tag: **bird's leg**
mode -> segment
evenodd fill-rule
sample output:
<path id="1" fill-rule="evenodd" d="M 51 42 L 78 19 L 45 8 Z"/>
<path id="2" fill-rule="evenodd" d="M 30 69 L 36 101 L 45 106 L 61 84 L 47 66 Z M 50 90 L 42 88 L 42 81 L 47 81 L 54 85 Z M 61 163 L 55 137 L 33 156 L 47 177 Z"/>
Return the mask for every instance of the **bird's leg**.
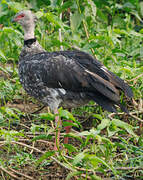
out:
<path id="1" fill-rule="evenodd" d="M 70 131 L 72 127 L 73 126 L 66 126 L 65 129 L 67 135 Z M 68 142 L 69 138 L 67 137 L 65 137 L 64 140 L 64 144 L 68 144 Z M 68 120 L 68 122 L 72 122 L 72 120 Z"/>
<path id="2" fill-rule="evenodd" d="M 55 118 L 56 129 L 55 138 L 54 150 L 57 151 L 59 147 L 59 146 L 60 132 L 62 123 L 60 118 L 61 117 L 57 116 Z M 58 114 L 58 110 L 56 109 L 54 112 L 54 114 Z"/>
<path id="3" fill-rule="evenodd" d="M 53 121 L 50 121 L 52 128 L 55 129 L 55 127 Z M 51 113 L 49 106 L 47 108 L 48 113 Z"/>

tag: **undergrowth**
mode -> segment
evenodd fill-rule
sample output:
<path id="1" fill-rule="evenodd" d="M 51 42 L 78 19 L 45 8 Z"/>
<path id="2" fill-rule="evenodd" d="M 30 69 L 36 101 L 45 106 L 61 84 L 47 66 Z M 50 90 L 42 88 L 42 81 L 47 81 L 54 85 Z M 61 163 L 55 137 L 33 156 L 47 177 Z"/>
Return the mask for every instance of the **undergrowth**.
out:
<path id="1" fill-rule="evenodd" d="M 111 0 L 107 1 L 93 0 L 68 0 L 64 1 L 60 0 L 37 1 L 1 0 L 0 5 L 0 106 L 0 172 L 0 179 L 64 179 L 102 179 L 106 178 L 115 179 L 143 179 L 143 137 L 142 133 L 143 111 L 143 17 L 143 2 L 138 0 L 121 0 L 123 1 Z M 61 108 L 59 110 L 59 115 L 63 122 L 60 147 L 57 154 L 53 150 L 54 139 L 55 135 L 54 124 L 55 115 L 49 113 L 46 107 L 42 108 L 41 104 L 26 94 L 19 83 L 18 72 L 18 59 L 23 43 L 23 33 L 20 26 L 11 23 L 12 18 L 16 13 L 23 9 L 32 9 L 36 14 L 39 19 L 36 29 L 36 37 L 42 46 L 48 51 L 52 51 L 64 49 L 79 49 L 90 53 L 98 59 L 110 70 L 126 81 L 132 88 L 134 95 L 133 102 L 125 101 L 130 112 L 130 116 L 118 110 L 118 114 L 108 113 L 92 102 L 86 106 L 75 109 L 70 112 Z M 73 129 L 71 133 L 66 136 L 70 136 L 70 144 L 62 144 L 64 135 L 64 126 L 72 124 L 65 121 L 72 120 Z M 68 148 L 68 155 L 64 152 Z"/>

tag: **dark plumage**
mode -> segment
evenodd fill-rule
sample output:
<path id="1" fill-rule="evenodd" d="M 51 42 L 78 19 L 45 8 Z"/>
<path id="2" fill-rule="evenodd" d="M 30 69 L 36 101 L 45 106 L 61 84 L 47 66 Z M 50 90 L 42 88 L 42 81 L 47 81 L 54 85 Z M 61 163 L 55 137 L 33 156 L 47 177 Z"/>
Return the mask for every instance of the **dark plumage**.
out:
<path id="1" fill-rule="evenodd" d="M 52 53 L 45 52 L 27 56 L 20 58 L 19 66 L 19 70 L 20 80 L 23 85 L 24 89 L 31 95 L 43 102 L 44 104 L 49 105 L 52 110 L 56 109 L 60 106 L 69 107 L 74 107 L 85 104 L 89 101 L 93 100 L 100 105 L 105 109 L 111 112 L 116 112 L 115 104 L 120 105 L 120 101 L 119 90 L 123 91 L 128 98 L 132 98 L 132 92 L 128 85 L 121 79 L 111 72 L 106 69 L 100 62 L 87 53 L 79 51 L 61 51 L 57 52 L 50 52 Z"/>
<path id="2" fill-rule="evenodd" d="M 30 11 L 25 10 L 20 12 L 15 16 L 14 21 L 22 25 L 24 32 L 24 46 L 21 52 L 19 62 L 19 73 L 20 81 L 23 87 L 27 92 L 29 94 L 37 99 L 44 104 L 49 106 L 51 110 L 57 113 L 57 109 L 61 106 L 69 108 L 80 106 L 86 104 L 91 100 L 95 101 L 95 102 L 101 106 L 106 110 L 112 112 L 116 111 L 116 105 L 120 106 L 123 111 L 127 109 L 120 104 L 120 92 L 124 92 L 125 96 L 129 98 L 133 97 L 132 91 L 128 85 L 121 79 L 110 71 L 92 56 L 87 53 L 80 51 L 69 51 L 47 52 L 43 49 L 36 39 L 34 35 L 35 24 L 36 18 L 34 14 Z M 59 142 L 60 130 L 58 132 L 57 138 Z M 57 141 L 55 141 L 55 150 L 57 150 Z M 69 132 L 70 127 L 68 127 L 66 132 Z M 63 142 L 67 143 L 69 141 L 67 139 Z M 56 121 L 57 124 L 58 117 Z"/>
<path id="3" fill-rule="evenodd" d="M 69 108 L 79 106 L 88 103 L 91 99 L 108 111 L 113 112 L 117 111 L 115 105 L 119 105 L 123 111 L 127 110 L 120 105 L 120 91 L 124 92 L 127 97 L 130 98 L 133 96 L 132 91 L 128 85 L 121 79 L 110 71 L 92 56 L 87 53 L 77 50 L 73 51 L 69 51 L 47 52 L 42 48 L 34 36 L 35 23 L 36 19 L 35 15 L 30 11 L 26 10 L 22 11 L 15 16 L 14 21 L 19 22 L 22 26 L 24 30 L 24 46 L 22 50 L 20 55 L 19 66 L 19 71 L 20 81 L 26 91 L 32 96 L 39 100 L 46 105 L 48 105 L 53 111 L 59 107 L 59 106 L 63 106 Z"/>

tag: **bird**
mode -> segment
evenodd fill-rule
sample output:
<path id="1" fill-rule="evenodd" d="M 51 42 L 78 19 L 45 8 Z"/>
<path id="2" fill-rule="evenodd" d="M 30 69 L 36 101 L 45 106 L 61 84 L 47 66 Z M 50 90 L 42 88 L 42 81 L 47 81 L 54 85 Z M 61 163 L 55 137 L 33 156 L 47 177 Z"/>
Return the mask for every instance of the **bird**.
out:
<path id="1" fill-rule="evenodd" d="M 74 108 L 88 104 L 89 101 L 94 101 L 104 109 L 110 112 L 117 112 L 117 106 L 121 108 L 122 111 L 127 112 L 127 108 L 120 103 L 120 97 L 122 92 L 130 100 L 132 99 L 133 95 L 132 89 L 130 87 L 126 82 L 116 75 L 110 71 L 99 61 L 94 57 L 88 53 L 83 51 L 77 50 L 69 50 L 49 52 L 47 51 L 41 46 L 36 38 L 34 33 L 37 20 L 38 20 L 36 16 L 32 11 L 28 10 L 23 10 L 14 15 L 13 22 L 19 23 L 22 27 L 24 31 L 24 45 L 21 51 L 19 58 L 19 63 L 18 67 L 19 73 L 19 78 L 22 85 L 26 92 L 31 96 L 32 96 L 45 105 L 49 107 L 52 112 L 58 113 L 58 107 L 69 108 Z M 60 130 L 59 128 L 57 137 L 58 139 L 55 143 L 54 150 L 57 150 L 57 142 L 59 143 Z M 56 126 L 58 122 L 58 115 L 55 119 Z M 67 132 L 70 132 L 70 127 L 67 127 Z M 68 140 L 66 139 L 65 143 L 68 143 Z"/>

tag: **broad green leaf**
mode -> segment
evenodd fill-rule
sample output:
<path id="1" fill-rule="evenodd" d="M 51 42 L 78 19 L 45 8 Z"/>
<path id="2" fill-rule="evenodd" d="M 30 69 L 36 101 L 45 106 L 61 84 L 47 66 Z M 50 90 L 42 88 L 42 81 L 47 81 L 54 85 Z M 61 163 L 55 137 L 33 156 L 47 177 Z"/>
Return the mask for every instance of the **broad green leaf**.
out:
<path id="1" fill-rule="evenodd" d="M 51 140 L 52 138 L 52 136 L 48 134 L 49 135 L 43 134 L 41 135 L 39 135 L 33 138 L 32 141 L 35 141 L 43 139 L 46 140 Z"/>
<path id="2" fill-rule="evenodd" d="M 104 180 L 102 178 L 96 175 L 91 175 L 91 179 L 94 180 Z"/>
<path id="3" fill-rule="evenodd" d="M 118 34 L 129 36 L 130 35 L 126 30 L 114 29 L 114 33 L 115 32 Z"/>
<path id="4" fill-rule="evenodd" d="M 90 5 L 92 10 L 93 16 L 96 16 L 96 10 L 97 12 L 96 7 L 96 6 L 94 2 L 92 0 L 88 0 L 88 2 Z"/>
<path id="5" fill-rule="evenodd" d="M 83 143 L 83 139 L 78 135 L 80 134 L 76 134 L 69 132 L 71 133 L 66 134 L 65 137 L 69 137 L 74 138 L 78 140 L 82 143 Z"/>
<path id="6" fill-rule="evenodd" d="M 0 66 L 0 70 L 9 75 L 9 74 L 6 68 L 4 68 Z"/>
<path id="7" fill-rule="evenodd" d="M 143 18 L 143 2 L 140 2 L 140 12 Z"/>
<path id="8" fill-rule="evenodd" d="M 103 22 L 107 23 L 108 19 L 107 15 L 106 17 L 105 14 L 102 10 L 97 8 L 97 15 L 102 21 Z"/>
<path id="9" fill-rule="evenodd" d="M 110 169 L 111 169 L 114 174 L 116 174 L 115 170 L 113 169 L 114 168 L 109 165 L 103 160 L 95 155 L 90 155 L 88 154 L 84 157 L 88 159 L 89 159 L 90 163 L 91 162 L 95 169 L 97 167 L 97 163 L 101 163 Z M 94 167 L 94 165 L 95 165 L 95 166 Z"/>
<path id="10" fill-rule="evenodd" d="M 77 31 L 77 30 L 81 23 L 83 18 L 83 15 L 81 14 L 77 11 L 75 13 L 71 15 L 70 20 L 71 24 L 71 28 L 73 32 Z"/>
<path id="11" fill-rule="evenodd" d="M 78 152 L 78 149 L 72 145 L 70 144 L 64 144 L 64 146 L 67 150 L 68 148 L 68 151 L 72 153 L 73 152 Z"/>
<path id="12" fill-rule="evenodd" d="M 59 18 L 59 17 L 53 15 L 52 13 L 48 12 L 45 14 L 44 15 L 48 20 L 48 21 L 53 23 L 54 25 L 58 26 L 58 27 L 63 29 L 64 24 L 63 23 Z"/>
<path id="13" fill-rule="evenodd" d="M 59 116 L 62 118 L 69 120 L 71 120 L 79 124 L 78 122 L 69 111 L 65 110 L 64 110 L 61 108 L 59 108 L 58 112 L 59 110 Z"/>
<path id="14" fill-rule="evenodd" d="M 0 123 L 3 123 L 4 121 L 4 117 L 2 113 L 0 111 Z"/>
<path id="15" fill-rule="evenodd" d="M 99 134 L 100 132 L 101 131 L 97 129 L 97 131 L 95 128 L 91 128 L 93 129 L 90 129 L 90 134 L 94 135 L 95 136 Z"/>
<path id="16" fill-rule="evenodd" d="M 126 130 L 128 133 L 136 137 L 138 136 L 133 132 L 133 127 L 127 123 L 122 121 L 118 119 L 113 119 L 112 122 L 114 124 L 118 127 L 119 127 Z"/>
<path id="17" fill-rule="evenodd" d="M 0 120 L 4 119 L 3 118 L 3 115 L 0 111 Z"/>
<path id="18" fill-rule="evenodd" d="M 74 172 L 77 170 L 73 167 L 75 166 L 70 166 L 70 164 L 64 163 L 59 162 L 61 163 L 59 164 L 63 164 L 65 168 L 66 167 L 68 169 L 69 169 Z"/>
<path id="19" fill-rule="evenodd" d="M 96 119 L 102 120 L 103 119 L 101 115 L 99 114 L 93 114 L 93 117 L 98 118 Z"/>
<path id="20" fill-rule="evenodd" d="M 5 0 L 1 0 L 1 1 L 2 4 L 6 4 L 8 2 Z"/>
<path id="21" fill-rule="evenodd" d="M 130 33 L 130 35 L 139 37 L 143 37 L 142 36 L 141 34 L 136 32 L 133 30 L 131 30 Z"/>
<path id="22" fill-rule="evenodd" d="M 55 151 L 49 151 L 47 152 L 43 155 L 36 161 L 36 165 L 38 166 L 41 162 L 45 160 L 51 156 L 53 156 L 55 153 Z"/>
<path id="23" fill-rule="evenodd" d="M 34 14 L 39 18 L 40 18 L 45 14 L 41 11 L 39 11 Z"/>
<path id="24" fill-rule="evenodd" d="M 83 131 L 78 134 L 80 136 L 87 136 L 91 134 L 89 131 Z"/>
<path id="25" fill-rule="evenodd" d="M 3 30 L 4 33 L 9 34 L 15 33 L 19 35 L 21 36 L 19 37 L 23 37 L 23 34 L 19 31 L 15 29 L 12 27 L 4 27 Z"/>
<path id="26" fill-rule="evenodd" d="M 131 73 L 130 74 L 132 73 L 132 69 L 131 69 L 124 67 L 119 70 L 123 71 L 127 73 Z"/>
<path id="27" fill-rule="evenodd" d="M 8 8 L 11 8 L 16 14 L 19 10 L 20 11 L 24 9 L 26 9 L 23 3 L 13 2 L 6 1 L 5 3 L 10 7 Z"/>
<path id="28" fill-rule="evenodd" d="M 58 11 L 59 11 L 60 14 L 62 11 L 67 10 L 67 8 L 71 7 L 73 3 L 73 1 L 65 1 Z"/>
<path id="29" fill-rule="evenodd" d="M 41 113 L 39 114 L 41 119 L 48 120 L 52 121 L 55 120 L 55 115 L 51 113 Z"/>
<path id="30" fill-rule="evenodd" d="M 127 3 L 123 4 L 123 8 L 126 8 L 130 10 L 135 9 L 135 7 L 132 3 L 128 2 L 125 2 Z"/>
<path id="31" fill-rule="evenodd" d="M 51 8 L 55 9 L 56 8 L 58 4 L 58 0 L 50 0 L 51 3 L 50 4 Z"/>
<path id="32" fill-rule="evenodd" d="M 113 142 L 109 140 L 111 139 L 105 137 L 100 137 L 102 138 L 102 142 L 105 142 L 111 145 L 113 145 Z"/>
<path id="33" fill-rule="evenodd" d="M 112 136 L 119 131 L 120 131 L 120 129 L 116 127 L 117 128 L 112 129 L 109 127 L 107 127 L 108 137 L 111 137 Z"/>
<path id="34" fill-rule="evenodd" d="M 5 110 L 6 113 L 11 116 L 15 114 L 13 110 L 13 109 L 6 107 Z"/>
<path id="35" fill-rule="evenodd" d="M 32 124 L 30 129 L 33 134 L 35 134 L 36 130 L 37 132 L 41 131 L 41 129 L 46 131 L 47 133 L 47 136 L 48 135 L 55 130 L 53 128 L 49 129 L 48 128 L 48 133 L 47 130 L 47 125 L 43 124 L 37 125 L 32 123 Z"/>
<path id="36" fill-rule="evenodd" d="M 96 137 L 96 134 L 97 136 L 100 132 L 100 130 L 97 130 L 93 128 L 91 129 L 89 130 L 91 131 L 84 131 L 78 134 L 80 136 L 87 136 Z"/>
<path id="37" fill-rule="evenodd" d="M 140 55 L 143 59 L 143 45 L 140 49 Z"/>
<path id="38" fill-rule="evenodd" d="M 77 123 L 70 122 L 66 121 L 65 121 L 61 124 L 65 127 L 68 126 L 77 127 L 78 128 L 79 127 Z"/>
<path id="39" fill-rule="evenodd" d="M 98 130 L 101 130 L 105 128 L 110 125 L 110 119 L 102 119 L 101 124 L 100 123 L 97 127 Z"/>
<path id="40" fill-rule="evenodd" d="M 76 165 L 82 161 L 83 158 L 84 160 L 85 154 L 86 156 L 85 152 L 82 152 L 78 154 L 74 157 L 73 164 L 74 165 Z"/>
<path id="41" fill-rule="evenodd" d="M 77 175 L 79 175 L 83 172 L 77 171 L 71 171 L 67 176 L 65 180 L 71 180 L 72 178 L 73 176 L 73 178 Z"/>
<path id="42" fill-rule="evenodd" d="M 7 60 L 7 59 L 2 51 L 0 49 L 0 55 L 3 59 Z"/>
<path id="43" fill-rule="evenodd" d="M 132 11 L 131 14 L 135 15 L 136 18 L 142 22 L 143 22 L 137 11 Z"/>
<path id="44" fill-rule="evenodd" d="M 14 130 L 10 130 L 0 129 L 0 133 L 3 138 L 8 142 L 6 143 L 9 143 L 14 140 L 17 141 L 19 136 L 23 137 L 25 135 L 21 132 L 19 132 Z"/>

